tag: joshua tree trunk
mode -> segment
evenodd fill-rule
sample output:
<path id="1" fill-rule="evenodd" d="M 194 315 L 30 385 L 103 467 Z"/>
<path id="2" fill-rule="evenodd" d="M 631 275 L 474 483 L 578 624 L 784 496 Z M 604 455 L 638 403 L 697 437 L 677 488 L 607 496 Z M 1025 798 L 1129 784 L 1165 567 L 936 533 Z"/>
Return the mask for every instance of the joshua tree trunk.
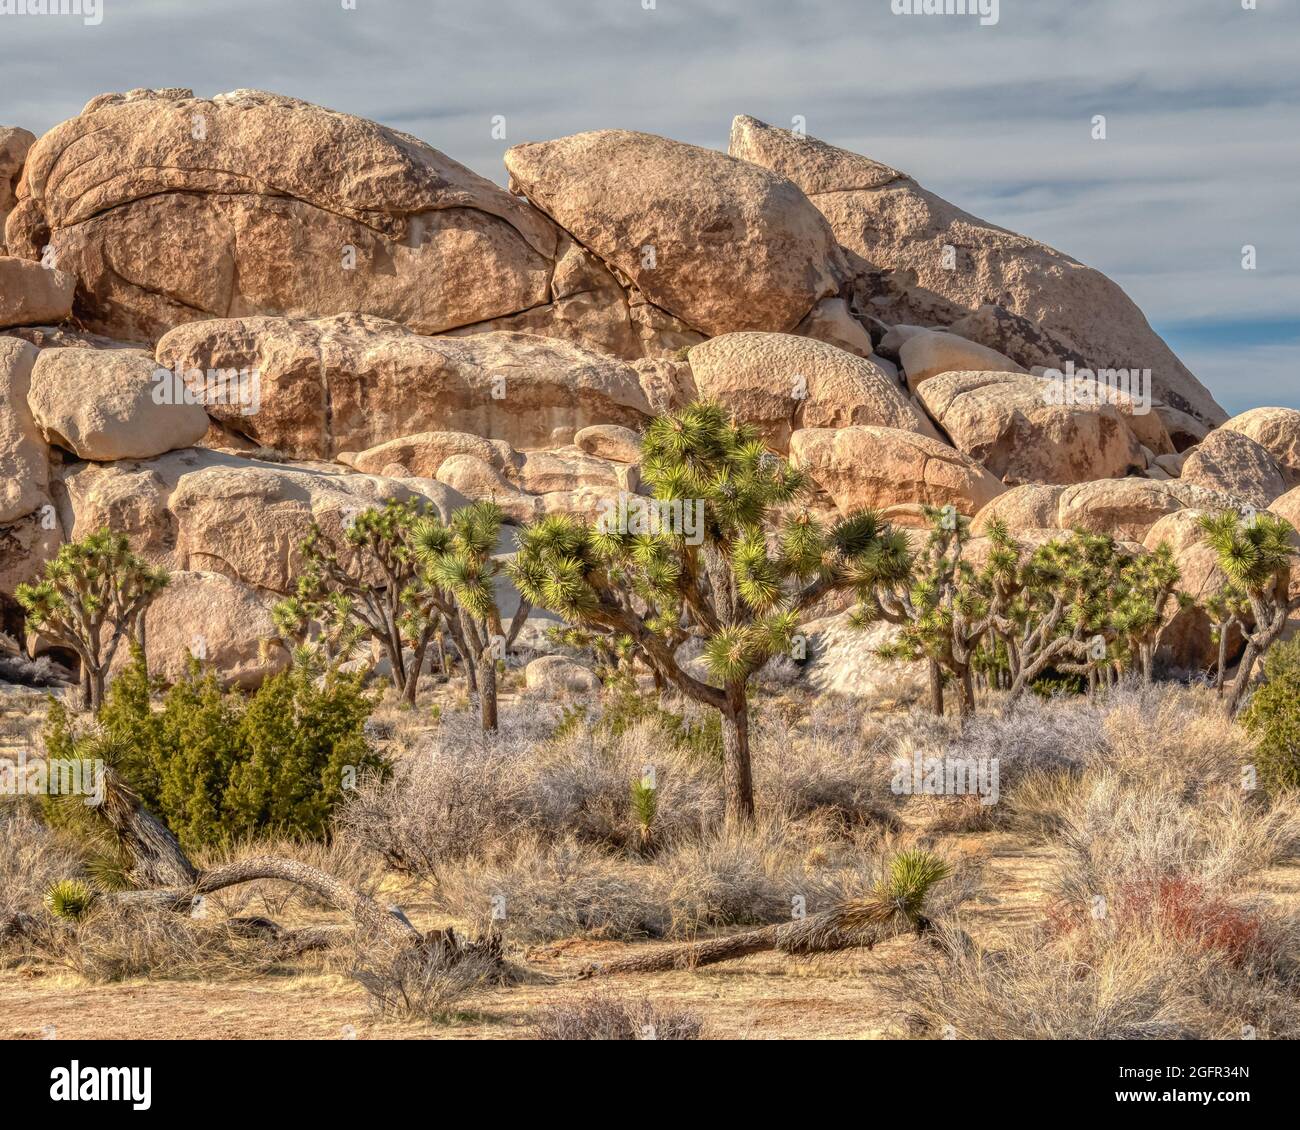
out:
<path id="1" fill-rule="evenodd" d="M 932 659 L 928 659 L 930 697 L 932 712 L 937 716 L 942 717 L 945 709 L 943 672 L 938 663 Z"/>
<path id="2" fill-rule="evenodd" d="M 418 684 L 429 642 L 429 634 L 426 630 L 417 641 L 413 650 L 413 656 L 411 668 L 405 679 L 405 685 L 402 690 L 402 701 L 409 706 L 415 706 Z"/>
<path id="3" fill-rule="evenodd" d="M 496 660 L 490 641 L 480 653 L 478 665 L 478 681 L 482 730 L 486 733 L 495 732 L 498 728 L 497 676 L 496 667 Z"/>
<path id="4" fill-rule="evenodd" d="M 959 691 L 958 701 L 959 717 L 963 722 L 974 715 L 976 707 L 972 676 L 969 666 L 961 668 L 958 681 Z"/>
<path id="5" fill-rule="evenodd" d="M 1222 699 L 1225 685 L 1229 625 L 1223 624 L 1219 626 L 1218 657 L 1214 686 L 1216 697 Z"/>
<path id="6" fill-rule="evenodd" d="M 1261 650 L 1252 639 L 1247 645 L 1241 660 L 1231 689 L 1226 697 L 1225 714 L 1230 719 L 1236 718 L 1241 703 L 1252 676 L 1254 667 Z"/>
<path id="7" fill-rule="evenodd" d="M 722 712 L 722 729 L 726 802 L 725 814 L 727 824 L 734 827 L 752 823 L 755 815 L 749 742 L 746 683 L 742 681 L 733 681 L 726 684 L 726 705 Z"/>

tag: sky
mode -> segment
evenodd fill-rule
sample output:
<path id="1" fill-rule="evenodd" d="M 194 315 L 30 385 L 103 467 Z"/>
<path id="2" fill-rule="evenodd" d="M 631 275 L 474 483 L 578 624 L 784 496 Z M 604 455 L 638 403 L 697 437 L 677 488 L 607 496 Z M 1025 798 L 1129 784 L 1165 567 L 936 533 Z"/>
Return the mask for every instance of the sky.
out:
<path id="1" fill-rule="evenodd" d="M 1057 247 L 1115 279 L 1230 414 L 1263 404 L 1300 405 L 1300 0 L 998 0 L 995 24 L 973 15 L 896 14 L 902 0 L 104 0 L 97 25 L 73 15 L 3 14 L 24 0 L 0 0 L 0 123 L 43 132 L 102 92 L 182 85 L 203 96 L 248 87 L 288 94 L 383 122 L 416 135 L 485 176 L 504 183 L 503 151 L 511 145 L 597 128 L 634 128 L 725 150 L 732 116 L 743 112 L 786 128 L 802 117 L 809 134 L 897 167 L 969 212 Z M 1244 246 L 1255 247 L 1256 270 L 1242 269 Z M 1095 116 L 1105 116 L 1105 140 L 1093 138 Z M 505 139 L 492 136 L 497 115 L 505 116 Z"/>

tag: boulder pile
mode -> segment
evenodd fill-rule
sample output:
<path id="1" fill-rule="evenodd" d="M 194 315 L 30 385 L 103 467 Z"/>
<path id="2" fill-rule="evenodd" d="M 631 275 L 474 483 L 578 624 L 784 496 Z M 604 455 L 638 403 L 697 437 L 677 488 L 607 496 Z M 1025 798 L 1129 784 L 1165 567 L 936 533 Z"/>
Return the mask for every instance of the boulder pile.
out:
<path id="1" fill-rule="evenodd" d="M 329 526 L 387 498 L 424 497 L 446 515 L 469 499 L 496 498 L 514 524 L 552 513 L 594 514 L 604 503 L 641 490 L 639 434 L 653 415 L 701 398 L 717 401 L 810 475 L 826 510 L 872 505 L 903 526 L 920 527 L 923 506 L 954 505 L 981 535 L 995 516 L 1029 539 L 1080 526 L 1151 547 L 1168 537 L 1194 586 L 1211 586 L 1213 567 L 1190 533 L 1197 513 L 1232 505 L 1295 515 L 1300 484 L 1300 411 L 1261 407 L 1230 420 L 1115 283 L 1059 251 L 979 220 L 874 160 L 739 116 L 726 154 L 643 133 L 609 129 L 509 149 L 507 191 L 408 134 L 292 98 L 248 89 L 207 98 L 170 88 L 102 95 L 42 137 L 0 126 L 0 630 L 22 631 L 12 593 L 67 541 L 107 525 L 130 533 L 140 554 L 175 571 L 176 583 L 149 613 L 149 638 L 184 645 L 197 631 L 228 680 L 248 686 L 284 663 L 267 610 L 293 586 L 299 542 L 313 521 Z M 1186 614 L 1170 638 L 1175 663 L 1206 662 L 1205 626 Z M 577 685 L 572 671 L 543 663 L 535 679 Z"/>

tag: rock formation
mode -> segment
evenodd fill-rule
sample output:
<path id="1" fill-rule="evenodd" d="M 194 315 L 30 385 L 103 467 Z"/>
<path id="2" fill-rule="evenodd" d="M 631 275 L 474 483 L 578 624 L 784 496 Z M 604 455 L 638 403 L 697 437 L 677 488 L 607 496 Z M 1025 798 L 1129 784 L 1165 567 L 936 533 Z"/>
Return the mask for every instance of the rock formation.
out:
<path id="1" fill-rule="evenodd" d="M 553 512 L 588 515 L 641 489 L 640 434 L 652 416 L 700 398 L 716 400 L 809 474 L 813 506 L 825 512 L 871 506 L 909 530 L 924 526 L 923 507 L 951 505 L 973 519 L 975 560 L 996 517 L 1032 546 L 1077 527 L 1152 547 L 1167 538 L 1198 593 L 1217 581 L 1194 536 L 1196 515 L 1225 507 L 1300 512 L 1300 411 L 1262 407 L 1230 420 L 1113 282 L 1062 253 L 966 214 L 895 170 L 833 146 L 737 117 L 728 154 L 642 133 L 608 130 L 516 146 L 505 154 L 509 192 L 419 140 L 379 124 L 279 95 L 245 90 L 203 99 L 184 89 L 102 95 L 39 139 L 12 127 L 0 135 L 0 611 L 13 627 L 13 586 L 35 576 L 62 543 L 107 525 L 129 533 L 138 552 L 175 575 L 147 619 L 160 673 L 173 676 L 200 635 L 207 660 L 230 682 L 249 687 L 287 662 L 268 608 L 294 585 L 299 543 L 313 521 L 331 530 L 386 498 L 422 498 L 445 516 L 471 499 L 495 498 L 516 525 Z M 895 683 L 829 673 L 829 655 L 862 656 L 833 609 L 820 609 L 818 686 L 860 694 Z M 1182 609 L 1167 638 L 1168 661 L 1194 668 L 1210 662 L 1206 622 Z M 567 692 L 590 687 L 590 671 L 539 659 L 528 684 Z M 1107 385 L 1109 369 L 1151 370 L 1151 401 Z"/>

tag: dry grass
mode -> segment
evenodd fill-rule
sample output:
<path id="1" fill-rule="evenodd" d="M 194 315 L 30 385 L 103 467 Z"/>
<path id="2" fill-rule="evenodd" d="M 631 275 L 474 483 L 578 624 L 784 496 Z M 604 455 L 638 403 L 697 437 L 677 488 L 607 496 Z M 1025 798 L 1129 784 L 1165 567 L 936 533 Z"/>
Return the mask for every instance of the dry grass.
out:
<path id="1" fill-rule="evenodd" d="M 574 997 L 548 1006 L 536 1014 L 533 1023 L 537 1039 L 546 1040 L 697 1040 L 703 1038 L 704 1025 L 698 1016 L 688 1011 L 659 1007 L 648 999 L 624 1000 L 604 992 L 596 992 L 583 997 Z"/>

